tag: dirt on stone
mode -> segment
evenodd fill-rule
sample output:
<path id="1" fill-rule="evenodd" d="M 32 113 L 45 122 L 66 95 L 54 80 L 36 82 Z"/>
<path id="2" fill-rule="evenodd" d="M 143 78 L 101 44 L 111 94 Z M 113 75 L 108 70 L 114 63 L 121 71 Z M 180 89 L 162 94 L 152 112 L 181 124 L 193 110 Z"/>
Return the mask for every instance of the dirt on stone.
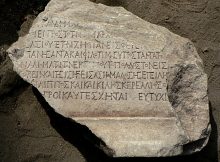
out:
<path id="1" fill-rule="evenodd" d="M 0 65 L 0 162 L 86 162 L 141 162 L 145 161 L 154 162 L 162 162 L 166 161 L 171 162 L 219 162 L 218 157 L 220 142 L 218 142 L 220 129 L 220 0 L 121 0 L 90 0 L 96 3 L 102 3 L 111 6 L 121 6 L 145 20 L 165 27 L 177 34 L 192 40 L 196 47 L 201 58 L 203 59 L 205 72 L 208 74 L 208 95 L 210 103 L 212 131 L 208 145 L 200 152 L 192 155 L 175 157 L 161 158 L 112 158 L 107 156 L 94 145 L 97 143 L 91 132 L 85 127 L 71 121 L 54 112 L 52 108 L 44 101 L 38 91 L 19 77 L 13 70 L 13 66 L 6 53 L 6 49 L 21 36 L 25 35 L 28 31 L 34 19 L 44 8 L 49 0 L 0 0 Z M 94 143 L 89 142 L 87 139 L 94 138 Z"/>

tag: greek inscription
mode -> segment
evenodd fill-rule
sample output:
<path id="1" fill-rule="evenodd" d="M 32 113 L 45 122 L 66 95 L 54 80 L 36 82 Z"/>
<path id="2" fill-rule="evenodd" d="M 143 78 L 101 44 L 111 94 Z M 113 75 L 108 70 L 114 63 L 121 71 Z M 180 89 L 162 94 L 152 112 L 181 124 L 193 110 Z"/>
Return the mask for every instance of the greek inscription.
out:
<path id="1" fill-rule="evenodd" d="M 166 58 L 162 52 L 158 50 L 153 51 L 142 47 L 132 42 L 128 42 L 119 38 L 114 37 L 104 30 L 91 31 L 90 33 L 83 33 L 80 29 L 80 25 L 70 21 L 53 19 L 49 18 L 45 22 L 45 26 L 33 29 L 29 34 L 34 38 L 26 44 L 25 51 L 28 57 L 25 61 L 21 61 L 21 66 L 26 69 L 25 77 L 32 80 L 36 87 L 44 89 L 44 96 L 58 100 L 87 100 L 102 101 L 100 100 L 115 101 L 136 100 L 139 102 L 156 102 L 167 101 L 167 96 L 166 92 L 167 84 L 166 82 L 168 69 L 168 64 Z M 131 98 L 131 94 L 135 96 Z"/>

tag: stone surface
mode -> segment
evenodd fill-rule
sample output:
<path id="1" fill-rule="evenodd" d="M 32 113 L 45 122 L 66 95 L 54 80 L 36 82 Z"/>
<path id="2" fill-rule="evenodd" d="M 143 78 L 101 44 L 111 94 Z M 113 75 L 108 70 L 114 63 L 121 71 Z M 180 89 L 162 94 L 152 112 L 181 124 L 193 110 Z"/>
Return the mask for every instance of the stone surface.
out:
<path id="1" fill-rule="evenodd" d="M 113 156 L 168 156 L 191 153 L 200 150 L 207 142 L 210 130 L 207 91 L 207 78 L 202 68 L 202 63 L 192 43 L 188 40 L 172 33 L 166 29 L 149 23 L 132 14 L 120 7 L 109 7 L 99 4 L 95 4 L 86 0 L 80 0 L 64 1 L 52 0 L 41 14 L 36 18 L 28 35 L 21 37 L 8 51 L 13 62 L 15 71 L 24 79 L 35 86 L 54 109 L 59 113 L 80 123 L 85 125 L 98 137 L 103 140 Z"/>

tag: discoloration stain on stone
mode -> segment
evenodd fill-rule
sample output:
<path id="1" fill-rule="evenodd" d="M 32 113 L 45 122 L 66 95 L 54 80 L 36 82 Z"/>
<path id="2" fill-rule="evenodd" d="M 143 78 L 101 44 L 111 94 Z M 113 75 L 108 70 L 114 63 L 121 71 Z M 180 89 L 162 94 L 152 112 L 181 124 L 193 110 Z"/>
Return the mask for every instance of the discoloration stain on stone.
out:
<path id="1" fill-rule="evenodd" d="M 19 59 L 23 57 L 24 55 L 24 49 L 17 49 L 15 48 L 12 52 L 11 54 L 14 58 Z"/>

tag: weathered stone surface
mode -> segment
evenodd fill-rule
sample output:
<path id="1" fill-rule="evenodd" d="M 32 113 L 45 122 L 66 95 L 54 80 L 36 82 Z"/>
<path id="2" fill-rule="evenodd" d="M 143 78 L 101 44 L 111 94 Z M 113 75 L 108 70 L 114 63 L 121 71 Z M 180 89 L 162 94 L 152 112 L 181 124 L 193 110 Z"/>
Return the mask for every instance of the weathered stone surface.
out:
<path id="1" fill-rule="evenodd" d="M 64 1 L 52 0 L 41 14 L 35 20 L 29 34 L 19 39 L 8 51 L 13 62 L 15 71 L 24 79 L 36 87 L 41 93 L 49 104 L 59 113 L 80 123 L 85 125 L 96 135 L 103 140 L 114 156 L 168 156 L 191 153 L 200 150 L 207 142 L 210 130 L 207 91 L 207 78 L 202 68 L 202 62 L 190 41 L 172 33 L 164 28 L 147 22 L 130 13 L 121 7 L 109 7 L 99 4 L 95 4 L 86 0 L 80 0 Z"/>

